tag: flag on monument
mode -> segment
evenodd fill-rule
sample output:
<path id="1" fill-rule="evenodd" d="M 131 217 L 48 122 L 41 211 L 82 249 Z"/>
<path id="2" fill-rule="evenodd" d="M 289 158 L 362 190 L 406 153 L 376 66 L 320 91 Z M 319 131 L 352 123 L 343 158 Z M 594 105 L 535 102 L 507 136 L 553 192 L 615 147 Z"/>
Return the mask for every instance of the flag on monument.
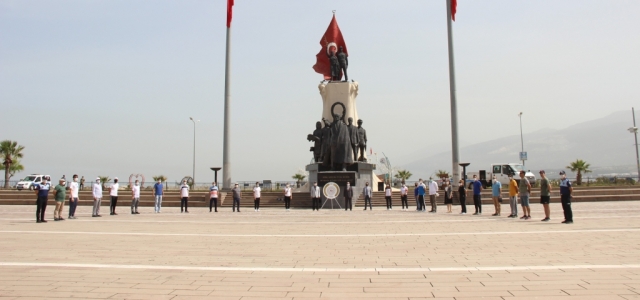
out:
<path id="1" fill-rule="evenodd" d="M 232 8 L 234 4 L 234 0 L 227 0 L 227 21 L 226 25 L 228 29 L 229 28 L 231 24 L 232 18 Z"/>
<path id="2" fill-rule="evenodd" d="M 342 46 L 345 53 L 348 55 L 348 51 L 341 32 L 338 25 L 334 14 L 333 17 L 325 33 L 321 39 L 319 44 L 323 47 L 316 56 L 317 60 L 313 68 L 317 73 L 323 74 L 325 80 L 331 80 L 331 69 L 329 57 L 329 51 L 332 49 L 337 52 L 340 46 Z"/>
<path id="3" fill-rule="evenodd" d="M 457 0 L 451 0 L 451 17 L 454 22 L 455 20 L 455 16 L 457 9 Z"/>

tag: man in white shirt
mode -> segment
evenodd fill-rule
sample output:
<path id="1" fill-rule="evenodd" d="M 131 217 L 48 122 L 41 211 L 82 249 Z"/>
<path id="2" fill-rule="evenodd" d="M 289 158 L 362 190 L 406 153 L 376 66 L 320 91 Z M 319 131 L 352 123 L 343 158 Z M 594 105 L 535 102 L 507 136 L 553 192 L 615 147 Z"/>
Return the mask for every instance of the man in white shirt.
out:
<path id="1" fill-rule="evenodd" d="M 180 185 L 181 201 L 181 212 L 188 213 L 188 207 L 189 191 L 189 187 L 187 184 L 186 180 L 183 180 L 181 187 Z"/>
<path id="2" fill-rule="evenodd" d="M 140 196 L 140 189 L 139 182 L 137 179 L 131 189 L 132 191 L 131 213 L 132 214 L 139 214 L 138 209 L 139 202 Z"/>
<path id="3" fill-rule="evenodd" d="M 437 182 L 431 179 L 430 179 L 428 187 L 430 201 L 431 205 L 431 209 L 430 213 L 435 213 L 437 212 L 437 208 L 436 199 L 438 190 L 438 186 Z"/>
<path id="4" fill-rule="evenodd" d="M 290 209 L 290 202 L 292 198 L 292 189 L 291 189 L 289 184 L 287 184 L 284 190 L 284 197 L 285 207 L 288 212 Z"/>
<path id="5" fill-rule="evenodd" d="M 259 182 L 256 182 L 255 185 L 254 189 L 253 187 L 254 206 L 254 211 L 258 212 L 259 210 L 261 194 L 261 189 L 259 185 Z"/>
<path id="6" fill-rule="evenodd" d="M 68 219 L 76 219 L 75 214 L 78 202 L 78 194 L 79 188 L 78 179 L 78 175 L 73 175 L 73 179 L 71 183 L 69 183 L 68 188 L 70 190 L 69 203 L 69 214 Z"/>
<path id="7" fill-rule="evenodd" d="M 408 210 L 408 204 L 407 199 L 408 195 L 408 189 L 404 183 L 403 183 L 401 188 L 400 190 L 401 198 L 402 210 Z M 405 207 L 406 205 L 406 209 Z"/>
<path id="8" fill-rule="evenodd" d="M 311 188 L 311 192 L 310 192 L 312 200 L 312 211 L 317 210 L 319 211 L 320 207 L 320 187 L 318 187 L 317 182 L 314 182 L 314 184 Z"/>
<path id="9" fill-rule="evenodd" d="M 99 215 L 102 197 L 102 187 L 100 183 L 100 178 L 96 178 L 96 182 L 93 185 L 92 190 L 93 200 L 94 200 L 93 204 L 92 217 L 101 217 L 100 213 Z"/>
<path id="10" fill-rule="evenodd" d="M 114 178 L 114 182 L 109 188 L 109 192 L 111 200 L 110 203 L 110 215 L 117 215 L 117 213 L 115 212 L 117 204 L 118 198 L 118 192 L 119 186 L 117 177 Z"/>

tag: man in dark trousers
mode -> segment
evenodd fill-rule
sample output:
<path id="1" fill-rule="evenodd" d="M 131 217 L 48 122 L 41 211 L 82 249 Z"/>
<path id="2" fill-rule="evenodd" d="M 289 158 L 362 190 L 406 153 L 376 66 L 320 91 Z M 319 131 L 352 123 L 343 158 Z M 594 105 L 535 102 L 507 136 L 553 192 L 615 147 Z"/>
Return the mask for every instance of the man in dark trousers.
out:
<path id="1" fill-rule="evenodd" d="M 366 182 L 365 186 L 363 189 L 363 193 L 365 201 L 364 210 L 366 210 L 367 204 L 368 202 L 370 210 L 372 210 L 371 200 L 372 194 L 372 189 L 369 185 L 369 182 Z"/>
<path id="2" fill-rule="evenodd" d="M 348 81 L 347 71 L 348 65 L 348 55 L 344 52 L 343 47 L 344 46 L 340 46 L 337 55 L 336 55 L 338 60 L 340 69 L 344 74 L 344 81 Z"/>
<path id="3" fill-rule="evenodd" d="M 37 196 L 37 203 L 36 201 L 37 206 L 36 215 L 37 223 L 45 223 L 47 222 L 44 218 L 48 200 L 48 196 L 51 186 L 47 181 L 50 179 L 48 177 L 44 177 L 40 183 L 35 185 L 34 189 Z"/>
<path id="4" fill-rule="evenodd" d="M 237 182 L 234 186 L 233 190 L 232 188 L 233 198 L 233 202 L 232 204 L 233 210 L 234 213 L 236 209 L 236 204 L 238 212 L 240 212 L 240 202 L 242 193 L 239 187 L 238 183 Z"/>
<path id="5" fill-rule="evenodd" d="M 347 209 L 352 210 L 353 189 L 348 181 L 344 192 L 345 204 L 345 211 L 347 211 Z"/>
<path id="6" fill-rule="evenodd" d="M 310 192 L 312 200 L 312 211 L 317 210 L 319 211 L 320 207 L 320 187 L 318 187 L 317 182 L 314 182 L 314 184 L 312 188 L 311 187 L 311 192 Z"/>
<path id="7" fill-rule="evenodd" d="M 571 205 L 572 191 L 572 186 L 570 181 L 566 177 L 565 171 L 561 171 L 559 174 L 563 177 L 560 182 L 560 190 L 562 207 L 564 211 L 565 220 L 561 223 L 569 224 L 573 224 L 573 217 Z"/>

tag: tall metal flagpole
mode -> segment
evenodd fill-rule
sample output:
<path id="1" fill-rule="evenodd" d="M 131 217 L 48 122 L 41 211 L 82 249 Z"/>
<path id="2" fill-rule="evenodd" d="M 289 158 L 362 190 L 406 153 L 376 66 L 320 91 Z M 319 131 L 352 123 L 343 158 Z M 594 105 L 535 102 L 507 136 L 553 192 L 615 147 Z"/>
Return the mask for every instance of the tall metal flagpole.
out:
<path id="1" fill-rule="evenodd" d="M 226 33 L 226 50 L 225 73 L 225 96 L 224 119 L 223 153 L 223 166 L 222 170 L 223 174 L 223 188 L 231 188 L 231 173 L 230 150 L 230 125 L 231 103 L 230 87 L 231 83 L 230 64 L 231 29 L 228 25 Z"/>
<path id="2" fill-rule="evenodd" d="M 457 109 L 456 90 L 455 77 L 454 56 L 453 47 L 452 24 L 452 11 L 451 0 L 446 0 L 447 8 L 447 18 L 448 40 L 449 71 L 450 89 L 451 120 L 452 148 L 452 161 L 453 181 L 452 183 L 453 187 L 457 187 L 460 179 L 459 162 L 460 164 L 459 155 L 458 130 L 457 117 Z"/>

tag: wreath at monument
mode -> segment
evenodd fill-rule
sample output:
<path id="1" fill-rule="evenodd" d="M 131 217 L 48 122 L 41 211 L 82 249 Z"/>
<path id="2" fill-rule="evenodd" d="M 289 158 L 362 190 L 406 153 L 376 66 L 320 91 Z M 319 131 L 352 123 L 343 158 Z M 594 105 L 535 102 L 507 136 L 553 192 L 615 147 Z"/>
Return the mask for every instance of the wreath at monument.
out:
<path id="1" fill-rule="evenodd" d="M 344 121 L 344 118 L 346 113 L 346 109 L 345 105 L 341 102 L 335 102 L 331 107 L 331 112 L 332 116 L 336 115 L 334 111 L 335 106 L 338 105 L 342 106 L 342 114 L 340 118 L 340 120 Z"/>

